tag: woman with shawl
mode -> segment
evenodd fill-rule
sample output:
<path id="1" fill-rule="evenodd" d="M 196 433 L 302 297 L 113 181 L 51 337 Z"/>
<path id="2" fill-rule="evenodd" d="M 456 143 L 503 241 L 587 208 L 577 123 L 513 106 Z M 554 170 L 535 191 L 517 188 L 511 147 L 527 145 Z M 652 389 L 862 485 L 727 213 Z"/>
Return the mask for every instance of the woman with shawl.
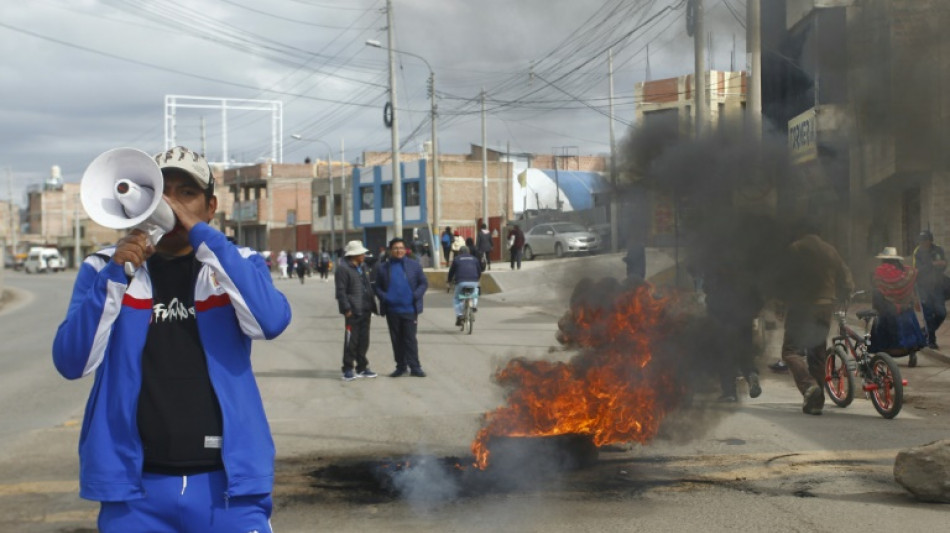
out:
<path id="1" fill-rule="evenodd" d="M 903 265 L 903 258 L 898 255 L 896 247 L 886 247 L 883 252 L 875 257 L 882 261 L 875 271 L 873 280 L 874 284 L 872 303 L 874 309 L 878 314 L 871 332 L 871 352 L 883 351 L 896 356 L 910 355 L 909 366 L 916 366 L 916 351 L 927 345 L 926 338 L 915 313 L 920 305 L 915 286 L 917 273 L 913 267 Z"/>

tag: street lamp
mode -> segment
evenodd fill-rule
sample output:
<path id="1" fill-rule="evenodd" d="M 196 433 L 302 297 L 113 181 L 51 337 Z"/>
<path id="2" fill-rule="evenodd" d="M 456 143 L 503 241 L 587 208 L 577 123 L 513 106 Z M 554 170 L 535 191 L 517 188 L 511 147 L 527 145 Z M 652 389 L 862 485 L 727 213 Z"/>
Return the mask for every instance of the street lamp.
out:
<path id="1" fill-rule="evenodd" d="M 414 57 L 422 61 L 429 71 L 428 89 L 431 106 L 431 133 L 434 219 L 433 225 L 430 229 L 430 241 L 435 267 L 438 268 L 441 264 L 440 260 L 441 250 L 438 238 L 441 222 L 441 204 L 440 195 L 437 135 L 437 105 L 435 95 L 435 85 L 434 72 L 427 60 L 418 54 L 394 49 L 390 47 L 384 47 L 378 40 L 366 40 L 365 45 L 372 47 L 388 50 L 392 53 L 397 53 Z M 395 111 L 395 103 L 393 102 L 393 131 L 396 132 Z M 398 156 L 398 145 L 394 141 L 394 158 Z M 398 168 L 394 168 L 394 188 L 396 187 L 395 178 Z M 391 97 L 395 100 L 394 89 L 391 89 Z"/>
<path id="2" fill-rule="evenodd" d="M 327 162 L 328 170 L 329 192 L 328 210 L 330 221 L 330 234 L 331 232 L 330 249 L 331 253 L 336 250 L 335 243 L 335 212 L 334 189 L 332 170 L 332 165 L 331 154 L 332 150 L 329 144 L 322 140 L 305 138 L 299 134 L 292 134 L 291 137 L 297 140 L 314 142 L 323 144 L 327 149 Z M 341 166 L 342 169 L 342 161 Z"/>

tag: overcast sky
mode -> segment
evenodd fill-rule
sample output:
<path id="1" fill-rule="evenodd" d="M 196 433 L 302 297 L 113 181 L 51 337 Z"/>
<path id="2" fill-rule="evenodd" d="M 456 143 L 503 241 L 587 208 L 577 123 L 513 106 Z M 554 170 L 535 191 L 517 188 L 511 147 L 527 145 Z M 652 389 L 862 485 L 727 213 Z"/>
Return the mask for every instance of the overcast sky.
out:
<path id="1" fill-rule="evenodd" d="M 386 51 L 364 45 L 369 38 L 387 43 L 385 0 L 73 0 L 7 0 L 0 6 L 0 92 L 3 117 L 0 147 L 0 198 L 9 199 L 8 184 L 12 182 L 14 199 L 22 205 L 25 186 L 42 182 L 58 164 L 66 181 L 78 181 L 89 162 L 103 150 L 128 145 L 154 154 L 164 147 L 163 114 L 166 94 L 236 99 L 280 100 L 283 104 L 283 162 L 302 162 L 306 156 L 325 158 L 327 149 L 321 143 L 292 140 L 294 132 L 329 143 L 337 160 L 344 140 L 346 160 L 356 161 L 362 152 L 390 150 L 390 132 L 382 124 L 382 107 L 388 99 L 388 57 Z M 393 0 L 396 49 L 424 57 L 435 71 L 440 152 L 460 153 L 481 142 L 480 90 L 487 90 L 487 145 L 516 151 L 549 153 L 556 148 L 584 155 L 609 151 L 607 48 L 614 49 L 615 129 L 618 141 L 634 118 L 633 84 L 646 78 L 648 42 L 651 78 L 677 76 L 693 71 L 692 42 L 686 35 L 682 0 Z M 417 57 L 397 54 L 397 103 L 399 132 L 404 151 L 417 151 L 430 137 L 427 68 Z M 737 70 L 745 66 L 744 0 L 705 0 L 713 46 L 712 67 L 729 70 L 734 38 Z M 229 159 L 249 163 L 271 155 L 271 113 L 233 110 L 227 113 Z M 201 149 L 203 117 L 209 160 L 222 158 L 222 115 L 218 109 L 178 109 L 177 143 Z"/>

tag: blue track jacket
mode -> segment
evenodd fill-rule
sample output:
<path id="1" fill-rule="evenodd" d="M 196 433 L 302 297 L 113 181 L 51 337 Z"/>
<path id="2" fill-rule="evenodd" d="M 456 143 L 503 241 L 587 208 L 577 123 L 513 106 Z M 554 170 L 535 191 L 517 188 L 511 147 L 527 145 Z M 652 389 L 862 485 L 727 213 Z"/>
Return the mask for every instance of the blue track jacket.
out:
<path id="1" fill-rule="evenodd" d="M 130 283 L 121 266 L 110 260 L 114 247 L 86 258 L 77 277 L 65 321 L 59 327 L 53 345 L 53 360 L 58 371 L 69 380 L 96 373 L 85 410 L 79 442 L 80 470 L 80 497 L 100 501 L 124 501 L 144 497 L 142 486 L 143 451 L 136 420 L 141 381 L 141 358 L 152 313 L 151 283 L 146 267 L 139 268 Z M 292 311 L 285 297 L 274 287 L 263 257 L 251 249 L 235 247 L 223 234 L 203 222 L 190 229 L 189 239 L 202 266 L 195 287 L 195 310 L 198 329 L 207 360 L 209 376 L 221 407 L 223 422 L 222 458 L 228 479 L 227 497 L 271 493 L 273 484 L 275 449 L 250 360 L 251 340 L 276 338 L 290 323 Z"/>
<path id="2" fill-rule="evenodd" d="M 419 262 L 413 259 L 406 257 L 401 260 L 405 277 L 413 294 L 413 306 L 417 315 L 423 313 L 423 299 L 428 287 L 428 281 Z M 388 304 L 386 300 L 386 296 L 390 286 L 391 270 L 393 259 L 380 264 L 377 268 L 375 291 L 380 301 L 380 314 L 384 316 L 388 313 Z"/>

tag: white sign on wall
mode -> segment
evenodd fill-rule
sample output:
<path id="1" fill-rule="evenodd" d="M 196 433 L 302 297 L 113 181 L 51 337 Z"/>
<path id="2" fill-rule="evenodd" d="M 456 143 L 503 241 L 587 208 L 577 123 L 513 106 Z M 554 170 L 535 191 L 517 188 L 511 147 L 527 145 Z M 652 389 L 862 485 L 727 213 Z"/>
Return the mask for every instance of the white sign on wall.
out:
<path id="1" fill-rule="evenodd" d="M 813 108 L 795 117 L 788 122 L 788 147 L 790 160 L 794 164 L 799 164 L 811 161 L 817 158 L 818 151 L 817 136 L 817 121 L 815 109 Z"/>

